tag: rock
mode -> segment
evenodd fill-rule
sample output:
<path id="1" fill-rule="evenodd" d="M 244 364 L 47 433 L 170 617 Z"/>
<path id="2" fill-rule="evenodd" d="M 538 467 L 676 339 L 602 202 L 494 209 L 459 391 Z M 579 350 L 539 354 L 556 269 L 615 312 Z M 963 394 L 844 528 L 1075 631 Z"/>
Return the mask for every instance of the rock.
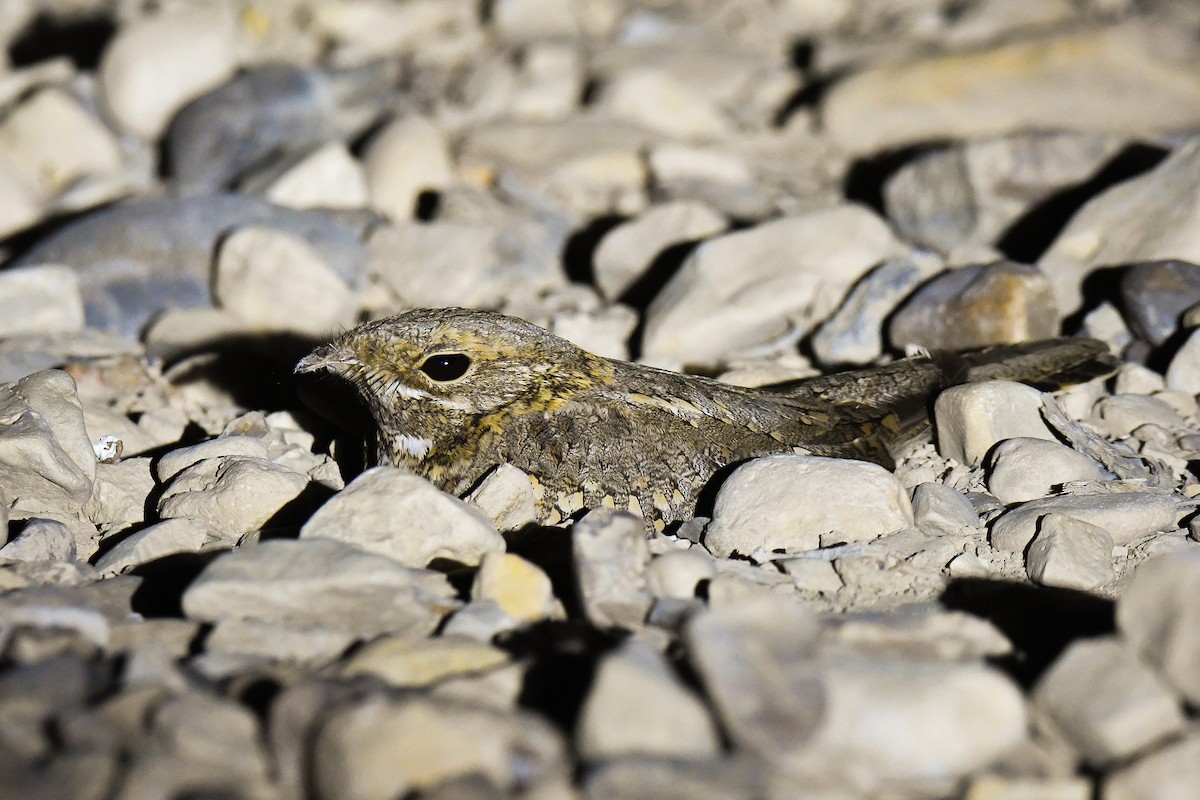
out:
<path id="1" fill-rule="evenodd" d="M 560 119 L 568 117 L 577 107 L 585 85 L 584 59 L 580 50 L 572 44 L 553 42 L 533 43 L 525 48 L 516 87 L 510 105 L 513 117 L 533 119 Z"/>
<path id="2" fill-rule="evenodd" d="M 263 459 L 239 456 L 221 456 L 196 463 L 176 475 L 163 491 L 158 502 L 158 513 L 161 518 L 196 517 L 208 524 L 218 539 L 232 543 L 245 533 L 259 530 L 303 491 L 309 482 L 306 476 Z"/>
<path id="3" fill-rule="evenodd" d="M 596 765 L 586 772 L 583 797 L 589 800 L 666 800 L 685 797 L 694 800 L 747 800 L 768 795 L 765 771 L 754 765 L 750 759 L 736 758 L 686 760 L 628 757 Z"/>
<path id="4" fill-rule="evenodd" d="M 328 538 L 346 542 L 413 567 L 423 567 L 437 558 L 468 565 L 477 565 L 486 554 L 503 552 L 505 543 L 484 515 L 462 501 L 437 489 L 428 480 L 389 466 L 371 468 L 358 476 L 343 490 L 327 501 L 304 525 L 300 532 L 301 539 Z"/>
<path id="5" fill-rule="evenodd" d="M 442 132 L 431 122 L 418 116 L 394 120 L 373 136 L 368 143 L 363 159 L 371 207 L 389 219 L 398 222 L 413 218 L 417 209 L 417 201 L 422 192 L 441 190 L 453 182 L 453 169 L 447 144 Z"/>
<path id="6" fill-rule="evenodd" d="M 187 618 L 209 622 L 226 619 L 253 620 L 265 623 L 346 631 L 361 639 L 391 632 L 423 637 L 434 631 L 442 616 L 456 606 L 453 590 L 441 574 L 407 568 L 387 559 L 329 539 L 307 541 L 273 540 L 243 547 L 214 559 L 183 593 L 182 607 Z"/>
<path id="7" fill-rule="evenodd" d="M 414 68 L 439 67 L 450 69 L 469 56 L 475 56 L 484 46 L 479 28 L 479 11 L 467 3 L 416 2 L 399 4 L 379 3 L 322 6 L 314 8 L 311 20 L 305 25 L 305 34 L 317 37 L 332 49 L 321 58 L 335 65 L 366 66 L 383 59 L 401 57 L 414 63 Z M 384 86 L 378 89 L 381 93 L 390 87 Z"/>
<path id="8" fill-rule="evenodd" d="M 964 795 L 962 800 L 1090 800 L 1093 796 L 1093 786 L 1089 779 L 1081 777 L 1016 777 L 985 774 L 972 779 Z"/>
<path id="9" fill-rule="evenodd" d="M 205 640 L 205 656 L 231 656 L 236 659 L 319 666 L 334 660 L 356 641 L 354 632 L 331 628 L 313 627 L 298 627 L 278 622 L 227 618 L 216 622 Z"/>
<path id="10" fill-rule="evenodd" d="M 1037 536 L 1029 546 L 1026 556 L 1026 570 L 1032 580 L 1042 585 L 1086 591 L 1094 589 L 1112 580 L 1115 576 L 1112 555 L 1112 537 L 1103 529 L 1071 517 L 1058 514 L 1048 514 L 1041 519 Z"/>
<path id="11" fill-rule="evenodd" d="M 648 588 L 655 597 L 664 598 L 691 599 L 696 597 L 701 583 L 710 579 L 716 574 L 716 568 L 712 559 L 696 547 L 688 550 L 669 552 L 654 558 L 650 563 L 646 572 Z"/>
<path id="12" fill-rule="evenodd" d="M 105 552 L 94 564 L 103 575 L 114 575 L 169 555 L 198 552 L 205 545 L 216 538 L 204 520 L 190 517 L 181 517 L 162 521 L 139 530 L 127 536 Z"/>
<path id="13" fill-rule="evenodd" d="M 115 462 L 98 464 L 92 495 L 83 508 L 84 516 L 106 536 L 144 521 L 148 497 L 157 485 L 151 473 L 151 459 L 147 457 L 123 459 Z"/>
<path id="14" fill-rule="evenodd" d="M 601 112 L 675 139 L 710 139 L 724 137 L 733 127 L 711 100 L 664 71 L 652 68 L 629 69 L 616 76 L 602 87 L 597 100 L 597 108 Z"/>
<path id="15" fill-rule="evenodd" d="M 609 358 L 629 360 L 628 342 L 634 333 L 639 321 L 638 313 L 627 306 L 615 304 L 593 312 L 581 311 L 568 311 L 556 313 L 550 322 L 550 331 L 590 352 Z"/>
<path id="16" fill-rule="evenodd" d="M 1193 395 L 1200 393 L 1200 332 L 1193 331 L 1172 358 L 1165 375 L 1166 388 L 1174 390 L 1181 390 Z"/>
<path id="17" fill-rule="evenodd" d="M 580 713 L 575 734 L 580 755 L 591 762 L 633 755 L 685 759 L 712 758 L 720 752 L 718 732 L 704 704 L 680 682 L 663 656 L 649 645 L 637 640 L 629 640 L 601 660 Z"/>
<path id="18" fill-rule="evenodd" d="M 888 261 L 868 273 L 850 291 L 836 312 L 821 325 L 812 338 L 813 351 L 820 363 L 829 365 L 866 364 L 878 358 L 883 352 L 883 322 L 894 311 L 898 303 L 912 292 L 920 282 L 941 268 L 943 262 L 929 254 L 916 252 L 908 256 Z"/>
<path id="19" fill-rule="evenodd" d="M 506 652 L 494 646 L 464 638 L 443 636 L 434 639 L 414 640 L 406 636 L 385 636 L 368 643 L 343 662 L 340 671 L 346 677 L 366 675 L 377 677 L 389 685 L 400 688 L 424 688 L 457 676 L 488 671 L 506 664 L 509 658 Z"/>
<path id="20" fill-rule="evenodd" d="M 1139 565 L 1118 601 L 1116 617 L 1118 629 L 1123 637 L 1137 652 L 1141 658 L 1157 670 L 1193 705 L 1200 701 L 1200 626 L 1197 620 L 1198 610 L 1193 600 L 1200 582 L 1200 553 L 1190 548 L 1155 557 Z"/>
<path id="21" fill-rule="evenodd" d="M 976 226 L 975 199 L 963 148 L 954 147 L 922 154 L 903 166 L 884 184 L 883 191 L 887 216 L 906 239 L 920 246 L 948 252 L 971 240 Z"/>
<path id="22" fill-rule="evenodd" d="M 715 501 L 712 521 L 705 532 L 704 547 L 720 558 L 736 553 L 748 555 L 757 550 L 794 552 L 817 549 L 831 536 L 840 542 L 869 541 L 914 525 L 913 511 L 908 496 L 893 474 L 878 465 L 848 459 L 782 454 L 755 459 L 738 467 L 720 487 Z"/>
<path id="23" fill-rule="evenodd" d="M 165 483 L 184 470 L 207 459 L 231 456 L 237 456 L 267 460 L 269 456 L 268 447 L 263 439 L 250 436 L 233 436 L 220 436 L 192 445 L 173 449 L 162 455 L 155 465 L 155 473 L 159 481 Z"/>
<path id="24" fill-rule="evenodd" d="M 1133 264 L 1122 273 L 1120 285 L 1121 305 L 1130 327 L 1139 338 L 1155 346 L 1163 345 L 1177 330 L 1183 313 L 1200 303 L 1200 265 L 1181 260 L 1162 260 Z"/>
<path id="25" fill-rule="evenodd" d="M 1186 71 L 1188 44 L 1175 32 L 1134 24 L 1014 41 L 989 49 L 941 55 L 864 70 L 835 85 L 825 97 L 821 115 L 827 133 L 843 147 L 857 153 L 898 148 L 923 141 L 992 136 L 1023 130 L 1102 131 L 1142 136 L 1149 130 L 1167 131 L 1190 128 L 1196 121 L 1190 109 L 1200 97 L 1200 91 Z"/>
<path id="26" fill-rule="evenodd" d="M 1011 552 L 1023 552 L 1033 539 L 1039 523 L 1047 514 L 1058 513 L 1095 526 L 1107 532 L 1115 545 L 1124 545 L 1155 532 L 1175 529 L 1178 516 L 1175 502 L 1169 495 L 1135 491 L 1109 494 L 1081 495 L 1063 495 L 1033 500 L 1008 511 L 992 524 L 989 540 L 994 548 Z"/>
<path id="27" fill-rule="evenodd" d="M 520 469 L 509 464 L 500 464 L 488 473 L 465 498 L 466 502 L 483 513 L 499 531 L 517 530 L 537 521 L 535 490 L 529 476 Z"/>
<path id="28" fill-rule="evenodd" d="M 898 350 L 914 345 L 930 349 L 966 349 L 1054 337 L 1059 331 L 1059 318 L 1050 282 L 1034 267 L 1008 261 L 957 268 L 934 278 L 912 294 L 891 318 L 888 325 L 888 339 Z"/>
<path id="29" fill-rule="evenodd" d="M 643 521 L 634 515 L 609 509 L 598 509 L 590 512 L 572 526 L 571 539 L 577 585 L 584 612 L 591 623 L 601 628 L 620 627 L 635 629 L 642 627 L 652 602 L 646 583 L 646 571 L 650 556 Z"/>
<path id="30" fill-rule="evenodd" d="M 19 518 L 48 514 L 53 517 L 72 516 L 79 512 L 92 493 L 97 461 L 86 431 L 74 381 L 62 370 L 49 370 L 27 376 L 13 384 L 0 386 L 0 478 L 12 517 Z"/>
<path id="31" fill-rule="evenodd" d="M 1149 755 L 1132 764 L 1110 773 L 1104 779 L 1100 800 L 1140 800 L 1145 797 L 1157 800 L 1186 800 L 1192 792 L 1200 779 L 1200 735 L 1192 734 Z"/>
<path id="32" fill-rule="evenodd" d="M 0 154 L 41 200 L 53 199 L 83 181 L 96 178 L 115 179 L 119 186 L 123 167 L 120 145 L 112 132 L 70 95 L 58 88 L 46 88 L 37 92 L 8 112 L 0 126 Z"/>
<path id="33" fill-rule="evenodd" d="M 470 602 L 453 614 L 441 629 L 442 636 L 457 636 L 488 643 L 492 642 L 497 635 L 508 632 L 521 627 L 524 623 L 508 614 L 495 600 L 479 600 Z"/>
<path id="34" fill-rule="evenodd" d="M 608 2 L 586 3 L 575 0 L 559 3 L 549 3 L 538 0 L 498 0 L 493 10 L 493 23 L 496 31 L 506 42 L 523 43 L 549 39 L 603 38 L 611 32 L 620 18 L 617 6 Z"/>
<path id="35" fill-rule="evenodd" d="M 702 202 L 730 219 L 760 220 L 773 216 L 777 208 L 767 187 L 758 186 L 754 169 L 745 157 L 726 148 L 709 145 L 695 145 L 669 141 L 655 145 L 648 153 L 648 163 L 652 183 L 656 188 L 656 193 L 666 199 Z"/>
<path id="36" fill-rule="evenodd" d="M 74 561 L 76 556 L 76 543 L 72 531 L 63 523 L 50 519 L 30 518 L 16 537 L 0 548 L 0 559 L 10 559 L 18 561 Z"/>
<path id="37" fill-rule="evenodd" d="M 937 436 L 939 455 L 976 467 L 999 441 L 1018 437 L 1057 441 L 1041 418 L 1041 392 L 1029 386 L 1009 381 L 981 381 L 948 388 L 940 394 L 934 403 L 934 420 Z"/>
<path id="38" fill-rule="evenodd" d="M 7 237 L 34 225 L 42 218 L 44 211 L 42 202 L 36 195 L 32 188 L 16 173 L 15 168 L 0 161 L 0 237 Z"/>
<path id="39" fill-rule="evenodd" d="M 187 103 L 230 77 L 238 64 L 236 23 L 232 9 L 202 7 L 173 10 L 142 18 L 122 27 L 105 49 L 97 74 L 106 108 L 121 127 L 147 140 L 154 140 L 163 132 L 174 113 Z"/>
<path id="40" fill-rule="evenodd" d="M 766 342 L 786 332 L 795 318 L 803 330 L 830 311 L 846 288 L 875 264 L 901 253 L 901 245 L 877 216 L 858 206 L 846 205 L 768 222 L 746 230 L 711 239 L 694 250 L 648 308 L 642 345 L 645 358 L 657 364 L 712 366 L 738 352 Z"/>
<path id="41" fill-rule="evenodd" d="M 1182 431 L 1188 427 L 1184 419 L 1162 398 L 1153 396 L 1114 394 L 1101 398 L 1093 407 L 1093 418 L 1098 418 L 1102 423 L 1102 430 L 1113 438 L 1121 438 L 1129 436 L 1137 429 L 1148 424 L 1172 431 Z"/>
<path id="42" fill-rule="evenodd" d="M 1094 459 L 1061 443 L 1040 438 L 1014 437 L 999 442 L 992 451 L 987 481 L 989 491 L 1005 504 L 1017 503 L 1044 497 L 1059 487 L 1073 481 L 1101 481 L 1107 474 Z"/>
<path id="43" fill-rule="evenodd" d="M 1113 386 L 1113 395 L 1131 394 L 1138 395 L 1151 395 L 1165 389 L 1165 383 L 1162 375 L 1142 365 L 1133 363 L 1125 363 L 1120 368 L 1114 379 Z"/>
<path id="44" fill-rule="evenodd" d="M 506 265 L 498 252 L 498 233 L 490 226 L 480 224 L 436 221 L 432 223 L 400 223 L 375 229 L 369 238 L 370 270 L 390 289 L 407 303 L 418 307 L 455 305 L 484 306 L 497 304 L 510 292 L 515 270 Z"/>
<path id="45" fill-rule="evenodd" d="M 353 323 L 356 300 L 349 286 L 323 262 L 318 253 L 301 240 L 266 227 L 246 227 L 238 230 L 225 239 L 219 250 L 215 267 L 213 293 L 219 305 L 241 321 L 256 328 L 293 332 L 315 336 L 326 336 Z"/>
<path id="46" fill-rule="evenodd" d="M 827 699 L 810 665 L 820 625 L 811 611 L 801 604 L 784 597 L 767 595 L 731 602 L 722 608 L 702 611 L 689 620 L 683 632 L 688 661 L 698 675 L 706 693 L 719 714 L 724 729 L 735 745 L 769 758 L 799 751 L 821 725 Z"/>
<path id="47" fill-rule="evenodd" d="M 483 557 L 471 588 L 471 599 L 475 601 L 493 601 L 509 616 L 522 622 L 533 622 L 543 619 L 562 616 L 562 608 L 554 593 L 550 578 L 536 565 L 516 555 L 505 553 L 491 553 Z"/>
<path id="48" fill-rule="evenodd" d="M 606 299 L 614 300 L 620 297 L 643 277 L 661 255 L 670 248 L 682 246 L 720 234 L 727 228 L 728 223 L 721 215 L 700 202 L 682 200 L 655 205 L 633 219 L 615 227 L 602 238 L 593 255 L 593 267 L 596 287 Z"/>
<path id="49" fill-rule="evenodd" d="M 945 484 L 934 482 L 924 482 L 914 488 L 911 499 L 915 527 L 927 533 L 954 536 L 970 535 L 980 527 L 979 515 L 969 499 L 962 493 Z"/>
<path id="50" fill-rule="evenodd" d="M 1116 185 L 1093 198 L 1074 214 L 1050 247 L 1039 260 L 1038 266 L 1053 284 L 1059 311 L 1066 315 L 1078 310 L 1083 301 L 1081 284 L 1085 276 L 1098 267 L 1168 260 L 1200 262 L 1200 239 L 1192 235 L 1189 221 L 1195 217 L 1198 202 L 1195 189 L 1200 180 L 1200 142 L 1189 142 L 1178 148 L 1154 169 Z"/>
<path id="51" fill-rule="evenodd" d="M 321 725 L 314 743 L 312 773 L 318 797 L 328 800 L 388 800 L 416 791 L 423 791 L 452 778 L 475 774 L 484 776 L 494 786 L 507 790 L 516 785 L 532 787 L 561 768 L 564 745 L 548 723 L 531 714 L 505 715 L 486 709 L 435 702 L 421 698 L 391 699 L 376 695 L 334 710 Z"/>
<path id="52" fill-rule="evenodd" d="M 0 274 L 0 338 L 19 335 L 67 333 L 79 331 L 84 326 L 84 308 L 77 277 L 68 267 L 51 265 L 6 270 Z"/>
<path id="53" fill-rule="evenodd" d="M 369 197 L 364 170 L 342 142 L 329 142 L 306 155 L 269 183 L 263 191 L 263 197 L 274 204 L 301 209 L 362 209 L 368 205 Z"/>
<path id="54" fill-rule="evenodd" d="M 259 199 L 233 194 L 215 194 L 190 197 L 151 197 L 109 207 L 74 221 L 36 243 L 14 263 L 18 266 L 61 264 L 73 266 L 79 278 L 88 326 L 136 340 L 147 323 L 166 309 L 208 308 L 211 304 L 211 262 L 219 242 L 230 230 L 243 227 L 268 227 L 299 237 L 317 252 L 320 260 L 355 289 L 365 277 L 366 253 L 355 230 L 323 213 L 277 207 Z"/>
<path id="55" fill-rule="evenodd" d="M 1034 706 L 1049 716 L 1071 744 L 1092 766 L 1098 768 L 1131 758 L 1183 730 L 1185 723 L 1179 702 L 1158 676 L 1123 643 L 1111 638 L 1076 640 L 1059 656 L 1034 687 L 1032 698 Z"/>

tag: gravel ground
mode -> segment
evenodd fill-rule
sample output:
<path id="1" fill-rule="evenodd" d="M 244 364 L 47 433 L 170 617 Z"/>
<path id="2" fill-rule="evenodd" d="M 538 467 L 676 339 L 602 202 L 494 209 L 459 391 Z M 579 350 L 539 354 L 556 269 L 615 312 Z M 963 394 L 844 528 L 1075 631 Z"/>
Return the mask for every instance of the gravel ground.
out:
<path id="1" fill-rule="evenodd" d="M 0 796 L 36 800 L 633 798 L 1194 800 L 1200 791 L 1200 489 L 1200 7 L 1184 0 L 210 0 L 3 0 L 0 12 L 0 520 Z M 459 499 L 394 468 L 366 469 L 360 415 L 345 398 L 303 395 L 291 372 L 297 360 L 339 330 L 410 307 L 455 305 L 496 309 L 531 320 L 595 353 L 754 385 L 885 362 L 913 349 L 955 349 L 1073 334 L 1102 339 L 1123 362 L 1117 375 L 1052 394 L 998 380 L 948 389 L 934 405 L 935 442 L 916 447 L 895 469 L 792 455 L 759 459 L 734 472 L 699 517 L 658 534 L 627 513 L 597 508 L 560 527 L 532 527 L 528 477 L 510 466 Z"/>

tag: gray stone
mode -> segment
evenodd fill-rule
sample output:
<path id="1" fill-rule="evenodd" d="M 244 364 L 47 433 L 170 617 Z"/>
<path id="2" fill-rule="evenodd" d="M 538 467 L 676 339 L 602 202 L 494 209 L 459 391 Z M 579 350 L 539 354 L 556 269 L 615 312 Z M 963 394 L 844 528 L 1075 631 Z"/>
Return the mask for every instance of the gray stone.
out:
<path id="1" fill-rule="evenodd" d="M 357 477 L 344 489 L 326 502 L 304 525 L 300 535 L 302 539 L 334 539 L 354 545 L 413 567 L 423 567 L 437 558 L 474 566 L 487 554 L 504 551 L 504 542 L 491 523 L 482 513 L 455 497 L 438 490 L 427 480 L 392 466 L 380 466 L 368 470 Z"/>
<path id="2" fill-rule="evenodd" d="M 218 538 L 233 543 L 243 534 L 258 530 L 304 490 L 309 482 L 307 476 L 260 458 L 237 456 L 223 456 L 198 462 L 178 473 L 165 488 L 157 504 L 160 518 L 195 517 L 204 520 Z"/>
<path id="3" fill-rule="evenodd" d="M 1190 800 L 1200 782 L 1200 736 L 1194 733 L 1104 777 L 1100 800 Z"/>
<path id="4" fill-rule="evenodd" d="M 935 401 L 934 416 L 939 452 L 942 456 L 973 466 L 978 466 L 995 445 L 1002 440 L 1023 437 L 1056 441 L 1041 417 L 1041 393 L 1032 387 L 1009 381 L 981 381 L 952 387 L 941 393 Z"/>
<path id="5" fill-rule="evenodd" d="M 1094 459 L 1061 443 L 1038 438 L 1014 437 L 1002 441 L 993 449 L 987 480 L 988 490 L 1005 504 L 1022 502 L 1047 496 L 1056 488 L 1073 481 L 1100 481 L 1107 475 Z"/>
<path id="6" fill-rule="evenodd" d="M 900 350 L 914 344 L 929 349 L 966 349 L 1054 337 L 1058 333 L 1059 318 L 1049 281 L 1034 266 L 1003 261 L 990 264 L 961 267 L 935 277 L 911 295 L 890 319 L 888 325 L 888 340 Z"/>
<path id="7" fill-rule="evenodd" d="M 631 514 L 598 508 L 590 512 L 573 525 L 571 532 L 572 549 L 577 585 L 586 616 L 596 626 L 606 628 L 617 626 L 634 629 L 642 627 L 652 602 L 646 575 L 650 554 L 645 538 L 644 521 Z"/>
<path id="8" fill-rule="evenodd" d="M 92 495 L 83 509 L 86 518 L 106 536 L 144 521 L 148 498 L 156 485 L 154 478 L 151 474 L 151 459 L 146 457 L 124 459 L 116 462 L 98 464 Z"/>
<path id="9" fill-rule="evenodd" d="M 20 561 L 73 561 L 76 556 L 76 543 L 72 531 L 64 524 L 55 520 L 34 518 L 28 520 L 16 537 L 0 548 L 0 559 L 10 559 Z"/>
<path id="10" fill-rule="evenodd" d="M 158 480 L 165 483 L 187 468 L 207 459 L 229 456 L 237 456 L 262 459 L 267 459 L 269 455 L 266 442 L 262 439 L 251 436 L 228 435 L 215 437 L 197 444 L 173 449 L 162 455 L 155 465 L 155 473 Z"/>
<path id="11" fill-rule="evenodd" d="M 1185 311 L 1200 303 L 1200 265 L 1173 259 L 1135 264 L 1126 269 L 1121 278 L 1120 290 L 1122 307 L 1129 326 L 1138 337 L 1156 347 L 1165 343 L 1179 328 L 1181 318 Z"/>
<path id="12" fill-rule="evenodd" d="M 1008 511 L 992 524 L 989 540 L 996 549 L 1022 553 L 1033 539 L 1039 523 L 1047 514 L 1058 513 L 1093 525 L 1107 531 L 1115 545 L 1123 545 L 1155 532 L 1176 529 L 1179 514 L 1175 500 L 1168 494 L 1135 491 L 1109 494 L 1062 495 L 1030 501 Z"/>
<path id="13" fill-rule="evenodd" d="M 292 664 L 319 665 L 333 661 L 355 642 L 357 637 L 353 630 L 344 630 L 333 627 L 303 627 L 272 621 L 227 618 L 216 621 L 205 640 L 205 652 L 209 654 L 224 654 Z"/>
<path id="14" fill-rule="evenodd" d="M 308 541 L 272 540 L 244 547 L 216 558 L 183 593 L 183 611 L 189 618 L 204 621 L 239 619 L 301 627 L 348 631 L 360 639 L 391 631 L 423 636 L 433 631 L 443 615 L 456 607 L 453 590 L 441 574 L 403 567 L 392 560 L 328 539 Z"/>
<path id="15" fill-rule="evenodd" d="M 1042 585 L 1086 591 L 1102 586 L 1115 578 L 1112 551 L 1112 537 L 1102 528 L 1062 514 L 1052 513 L 1041 518 L 1037 535 L 1029 546 L 1026 555 L 1026 571 L 1032 580 Z"/>
<path id="16" fill-rule="evenodd" d="M 1116 615 L 1118 630 L 1143 659 L 1157 670 L 1192 704 L 1200 703 L 1200 609 L 1194 601 L 1200 588 L 1200 554 L 1193 547 L 1151 558 L 1139 565 L 1118 601 Z"/>
<path id="17" fill-rule="evenodd" d="M 924 482 L 913 488 L 911 501 L 913 509 L 914 523 L 920 530 L 929 533 L 956 536 L 970 535 L 980 527 L 979 515 L 968 497 L 949 486 L 935 482 Z"/>
<path id="18" fill-rule="evenodd" d="M 5 338 L 18 335 L 52 334 L 79 331 L 84 325 L 83 303 L 77 278 L 68 267 L 54 265 L 46 265 L 7 270 L 0 274 L 0 337 Z"/>
<path id="19" fill-rule="evenodd" d="M 843 542 L 869 541 L 914 525 L 913 510 L 906 492 L 892 473 L 877 465 L 855 460 L 785 454 L 758 458 L 738 467 L 720 487 L 715 501 L 712 521 L 706 530 L 703 545 L 716 556 L 725 557 L 736 552 L 746 556 L 758 550 L 794 552 L 817 549 L 828 536 Z"/>
<path id="20" fill-rule="evenodd" d="M 176 553 L 198 552 L 205 544 L 216 539 L 209 527 L 203 520 L 188 516 L 165 520 L 130 534 L 106 551 L 94 564 L 103 575 L 114 575 L 145 563 Z"/>
<path id="21" fill-rule="evenodd" d="M 1110 638 L 1074 641 L 1040 678 L 1033 691 L 1032 700 L 1034 706 L 1048 715 L 1076 750 L 1095 768 L 1128 759 L 1183 730 L 1186 723 L 1179 702 L 1162 680 L 1124 643 Z"/>
<path id="22" fill-rule="evenodd" d="M 537 517 L 535 491 L 529 476 L 520 469 L 509 464 L 501 464 L 487 474 L 465 498 L 466 502 L 481 511 L 499 531 L 517 530 L 535 521 Z"/>
<path id="23" fill-rule="evenodd" d="M 946 253 L 971 239 L 976 227 L 975 197 L 963 148 L 954 147 L 925 153 L 906 164 L 887 181 L 882 189 L 888 217 L 906 239 L 916 244 Z"/>
<path id="24" fill-rule="evenodd" d="M 1099 418 L 1103 423 L 1104 432 L 1114 438 L 1122 438 L 1130 435 L 1142 425 L 1151 424 L 1170 431 L 1181 431 L 1188 427 L 1186 422 L 1175 409 L 1163 399 L 1157 396 L 1114 394 L 1102 398 L 1094 407 L 1094 416 Z"/>
<path id="25" fill-rule="evenodd" d="M 414 116 L 392 121 L 372 136 L 366 147 L 363 159 L 371 207 L 389 219 L 398 222 L 414 218 L 417 208 L 417 199 L 422 192 L 439 190 L 452 182 L 453 169 L 445 135 L 433 121 Z"/>

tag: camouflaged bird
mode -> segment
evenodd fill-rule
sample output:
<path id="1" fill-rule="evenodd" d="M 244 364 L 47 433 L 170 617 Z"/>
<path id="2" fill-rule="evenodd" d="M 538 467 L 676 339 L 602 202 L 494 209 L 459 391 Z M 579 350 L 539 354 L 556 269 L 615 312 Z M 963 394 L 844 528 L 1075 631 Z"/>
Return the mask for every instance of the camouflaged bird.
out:
<path id="1" fill-rule="evenodd" d="M 692 517 L 702 490 L 717 471 L 757 456 L 791 452 L 864 459 L 891 467 L 899 449 L 928 435 L 930 400 L 945 386 L 972 380 L 1012 379 L 1050 388 L 1110 373 L 1114 364 L 1104 344 L 1087 339 L 1063 339 L 999 347 L 959 356 L 921 356 L 882 366 L 762 388 L 744 388 L 709 379 L 596 356 L 528 322 L 496 313 L 449 308 L 415 310 L 355 328 L 300 361 L 296 372 L 330 371 L 350 381 L 365 401 L 375 422 L 378 460 L 422 475 L 447 492 L 464 495 L 498 464 L 509 463 L 528 473 L 536 488 L 541 521 L 552 525 L 584 508 L 613 505 L 642 515 L 658 527 Z"/>

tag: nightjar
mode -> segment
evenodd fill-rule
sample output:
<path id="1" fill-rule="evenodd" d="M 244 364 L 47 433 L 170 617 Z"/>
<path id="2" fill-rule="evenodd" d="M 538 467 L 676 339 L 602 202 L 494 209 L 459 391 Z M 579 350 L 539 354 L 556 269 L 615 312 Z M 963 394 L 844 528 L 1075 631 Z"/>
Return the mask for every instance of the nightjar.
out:
<path id="1" fill-rule="evenodd" d="M 1104 343 L 1086 339 L 1061 339 L 997 347 L 960 355 L 932 355 L 903 359 L 886 365 L 761 388 L 746 388 L 594 355 L 530 323 L 492 312 L 446 308 L 414 310 L 354 328 L 300 361 L 296 372 L 329 371 L 352 383 L 374 419 L 378 461 L 419 473 L 447 492 L 463 495 L 499 464 L 509 463 L 525 471 L 534 483 L 542 522 L 554 524 L 582 509 L 606 505 L 632 510 L 658 527 L 693 516 L 701 493 L 714 475 L 738 463 L 764 454 L 793 452 L 864 459 L 891 466 L 898 450 L 929 435 L 929 402 L 943 387 L 970 380 L 1012 379 L 1050 388 L 1109 374 L 1115 365 Z"/>

